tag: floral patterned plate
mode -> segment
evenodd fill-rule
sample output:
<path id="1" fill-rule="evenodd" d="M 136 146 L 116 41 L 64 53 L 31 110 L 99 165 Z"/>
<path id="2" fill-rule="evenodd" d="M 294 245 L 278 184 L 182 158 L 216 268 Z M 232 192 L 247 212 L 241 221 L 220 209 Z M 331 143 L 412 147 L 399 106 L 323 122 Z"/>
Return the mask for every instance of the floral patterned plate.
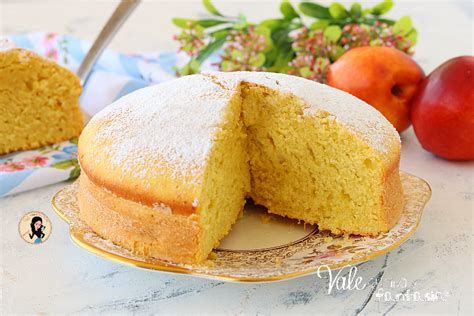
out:
<path id="1" fill-rule="evenodd" d="M 425 181 L 413 175 L 400 173 L 405 197 L 405 206 L 400 220 L 390 231 L 373 238 L 356 236 L 350 237 L 333 237 L 324 232 L 319 232 L 316 227 L 300 224 L 294 221 L 267 214 L 258 207 L 251 205 L 246 208 L 243 218 L 238 221 L 231 232 L 221 243 L 220 248 L 216 249 L 204 265 L 173 264 L 156 259 L 138 256 L 96 235 L 78 216 L 78 209 L 76 197 L 77 183 L 69 185 L 57 192 L 52 201 L 54 209 L 70 226 L 70 234 L 73 241 L 81 247 L 97 255 L 122 263 L 148 269 L 187 274 L 204 277 L 231 281 L 252 282 L 274 281 L 286 279 L 316 272 L 321 267 L 335 269 L 369 260 L 394 249 L 407 240 L 415 231 L 421 218 L 423 209 L 431 195 L 431 189 Z"/>

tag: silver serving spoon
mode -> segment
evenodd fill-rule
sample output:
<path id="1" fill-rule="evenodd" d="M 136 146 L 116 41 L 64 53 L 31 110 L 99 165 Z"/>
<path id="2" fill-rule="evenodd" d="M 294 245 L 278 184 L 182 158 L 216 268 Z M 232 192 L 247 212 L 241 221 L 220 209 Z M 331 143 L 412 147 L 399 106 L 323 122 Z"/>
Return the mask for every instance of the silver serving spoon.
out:
<path id="1" fill-rule="evenodd" d="M 106 48 L 117 32 L 142 0 L 121 0 L 119 4 L 101 31 L 89 50 L 76 73 L 80 79 L 81 84 L 84 88 L 93 67 L 105 48 Z M 83 111 L 84 118 L 86 124 L 90 119 L 91 117 Z"/>

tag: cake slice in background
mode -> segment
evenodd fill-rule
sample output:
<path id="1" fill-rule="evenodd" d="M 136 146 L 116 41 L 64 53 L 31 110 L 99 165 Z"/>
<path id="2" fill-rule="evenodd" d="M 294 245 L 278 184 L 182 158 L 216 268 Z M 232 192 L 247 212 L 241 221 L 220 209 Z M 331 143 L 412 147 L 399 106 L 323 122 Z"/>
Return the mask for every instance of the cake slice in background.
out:
<path id="1" fill-rule="evenodd" d="M 40 56 L 31 51 L 15 47 L 12 43 L 5 41 L 0 41 L 0 156 L 14 151 L 33 149 L 67 140 L 79 135 L 83 126 L 83 118 L 78 102 L 82 90 L 79 79 L 75 74 L 53 61 Z"/>

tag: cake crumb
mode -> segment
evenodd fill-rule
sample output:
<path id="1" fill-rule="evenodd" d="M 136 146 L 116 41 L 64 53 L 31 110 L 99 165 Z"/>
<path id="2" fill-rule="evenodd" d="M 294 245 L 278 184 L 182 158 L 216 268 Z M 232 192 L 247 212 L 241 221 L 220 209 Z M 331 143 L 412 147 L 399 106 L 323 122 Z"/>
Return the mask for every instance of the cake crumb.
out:
<path id="1" fill-rule="evenodd" d="M 208 257 L 202 264 L 204 266 L 210 268 L 214 268 L 215 266 L 216 265 L 214 260 L 217 259 L 217 255 L 214 251 L 210 253 Z"/>
<path id="2" fill-rule="evenodd" d="M 213 260 L 217 259 L 217 254 L 215 252 L 211 252 L 208 257 L 209 260 Z"/>
<path id="3" fill-rule="evenodd" d="M 215 266 L 215 262 L 211 260 L 207 259 L 204 263 L 203 261 L 203 266 L 207 267 L 208 268 L 214 268 Z"/>
<path id="4" fill-rule="evenodd" d="M 272 219 L 272 215 L 268 214 L 261 214 L 260 217 L 262 223 L 264 224 L 268 224 Z"/>
<path id="5" fill-rule="evenodd" d="M 333 241 L 335 239 L 331 236 L 325 236 L 324 235 L 323 240 L 325 243 L 329 243 Z"/>

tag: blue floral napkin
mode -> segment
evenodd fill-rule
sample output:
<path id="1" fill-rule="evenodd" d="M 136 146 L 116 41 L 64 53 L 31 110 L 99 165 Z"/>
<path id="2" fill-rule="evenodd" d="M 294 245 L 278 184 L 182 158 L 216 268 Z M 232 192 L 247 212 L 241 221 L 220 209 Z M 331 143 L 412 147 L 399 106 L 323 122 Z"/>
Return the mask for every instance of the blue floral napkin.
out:
<path id="1" fill-rule="evenodd" d="M 81 95 L 80 103 L 83 110 L 89 115 L 93 115 L 115 100 L 137 89 L 167 81 L 175 78 L 174 66 L 181 66 L 187 62 L 188 58 L 185 54 L 172 52 L 160 52 L 128 55 L 106 50 L 98 61 Z M 80 171 L 76 158 L 77 154 L 77 140 L 72 140 L 35 150 L 18 152 L 0 157 L 0 197 L 28 190 L 77 177 Z M 92 44 L 70 36 L 53 33 L 30 33 L 8 37 L 12 41 L 19 47 L 27 48 L 54 60 L 75 72 Z M 212 58 L 203 65 L 203 69 L 213 69 L 212 63 L 216 61 Z"/>

